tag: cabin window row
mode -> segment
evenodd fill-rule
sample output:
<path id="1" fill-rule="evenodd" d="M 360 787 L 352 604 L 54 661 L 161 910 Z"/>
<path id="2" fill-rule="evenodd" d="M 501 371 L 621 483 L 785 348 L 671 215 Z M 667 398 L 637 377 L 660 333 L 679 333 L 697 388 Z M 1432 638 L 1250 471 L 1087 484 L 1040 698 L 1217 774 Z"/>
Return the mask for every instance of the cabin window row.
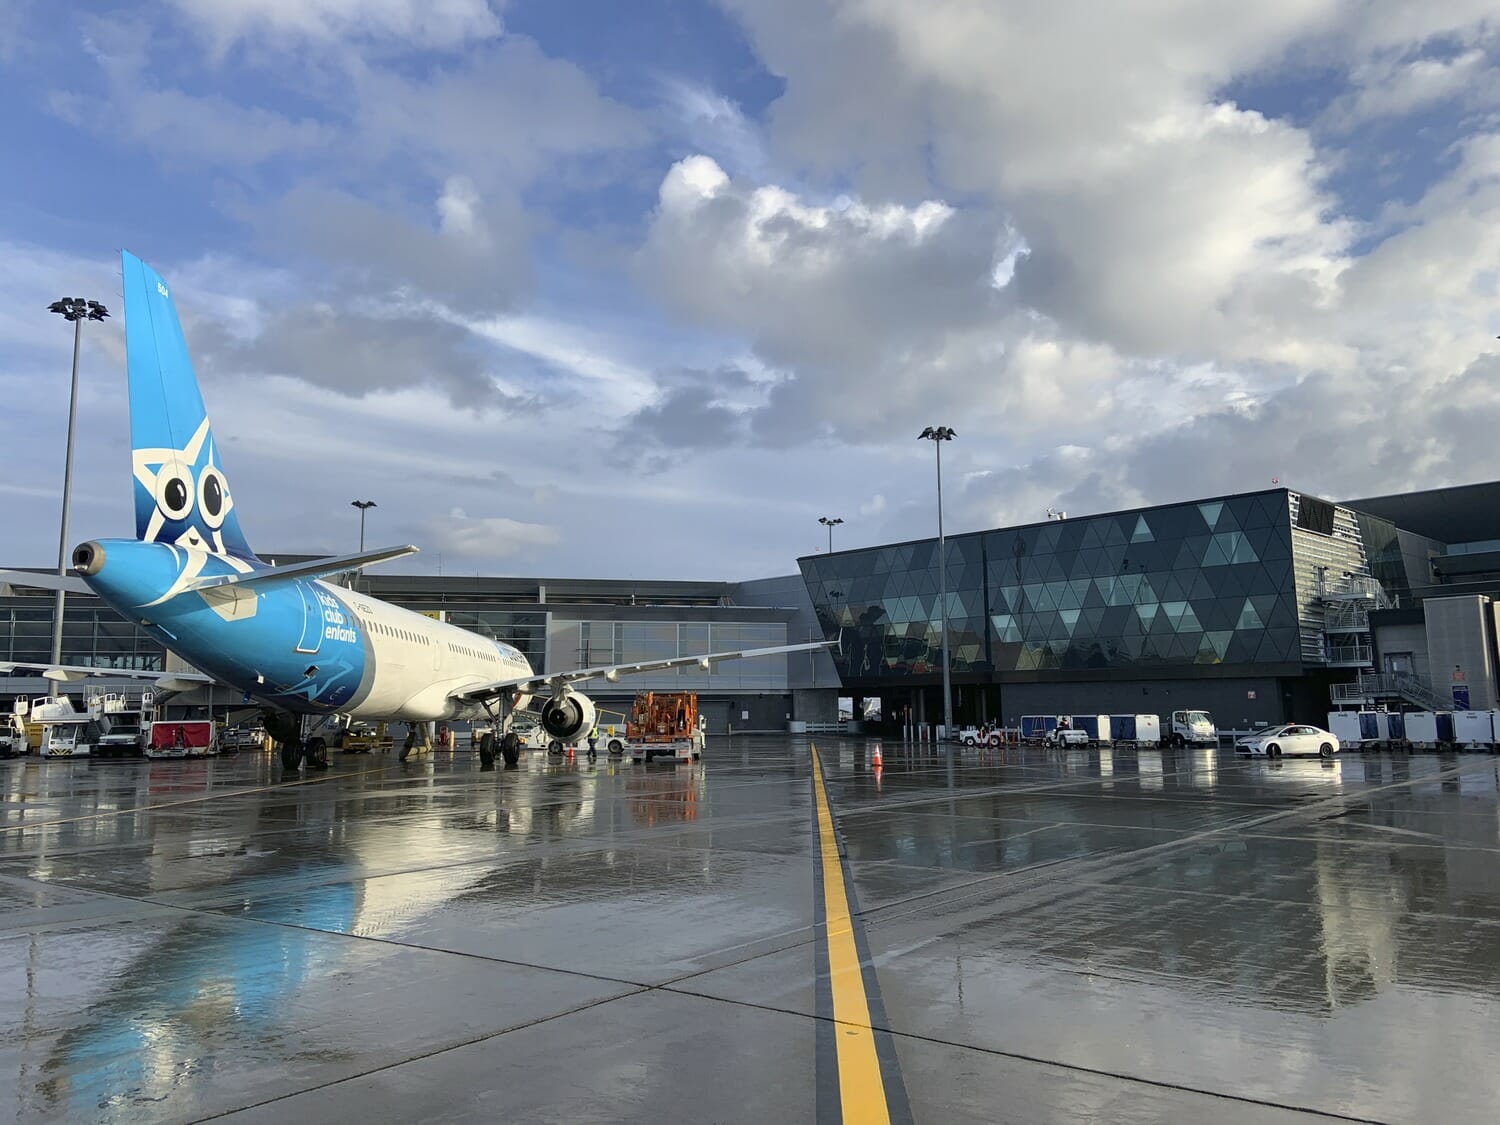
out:
<path id="1" fill-rule="evenodd" d="M 367 627 L 388 636 L 398 639 L 402 639 L 411 643 L 427 645 L 431 643 L 429 639 L 414 633 L 378 622 L 369 622 Z"/>
<path id="2" fill-rule="evenodd" d="M 489 662 L 493 662 L 498 659 L 494 653 L 477 650 L 450 642 L 448 646 L 455 654 Z"/>

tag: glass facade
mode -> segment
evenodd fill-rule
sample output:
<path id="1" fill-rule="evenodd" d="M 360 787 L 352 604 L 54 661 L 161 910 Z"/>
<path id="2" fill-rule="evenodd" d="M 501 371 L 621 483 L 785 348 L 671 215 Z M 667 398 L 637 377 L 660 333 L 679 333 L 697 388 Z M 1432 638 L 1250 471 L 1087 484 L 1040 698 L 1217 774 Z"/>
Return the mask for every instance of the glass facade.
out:
<path id="1" fill-rule="evenodd" d="M 63 663 L 92 667 L 158 671 L 165 667 L 165 648 L 145 632 L 107 608 L 88 608 L 68 603 L 64 616 L 61 654 Z M 5 659 L 30 662 L 45 662 L 51 659 L 53 600 L 27 597 L 6 599 L 9 604 L 0 606 L 0 652 Z"/>
<path id="2" fill-rule="evenodd" d="M 444 620 L 453 625 L 514 646 L 526 656 L 534 672 L 545 669 L 547 622 L 546 613 L 503 610 L 462 610 L 449 608 L 444 610 Z"/>
<path id="3" fill-rule="evenodd" d="M 1302 649 L 1293 571 L 1292 533 L 1287 492 L 1274 491 L 957 536 L 947 540 L 948 622 L 953 676 L 987 680 L 1014 673 L 1099 669 L 1164 668 L 1219 664 L 1255 666 L 1302 664 Z M 799 560 L 803 577 L 826 637 L 839 640 L 834 660 L 846 684 L 941 674 L 941 650 L 936 539 Z"/>
<path id="4" fill-rule="evenodd" d="M 637 663 L 717 652 L 773 647 L 787 644 L 785 623 L 741 622 L 696 622 L 585 620 L 553 623 L 553 663 L 559 668 Z M 787 684 L 787 656 L 783 654 L 720 662 L 707 671 L 694 666 L 644 673 L 631 678 L 630 687 L 645 690 L 785 691 Z"/>

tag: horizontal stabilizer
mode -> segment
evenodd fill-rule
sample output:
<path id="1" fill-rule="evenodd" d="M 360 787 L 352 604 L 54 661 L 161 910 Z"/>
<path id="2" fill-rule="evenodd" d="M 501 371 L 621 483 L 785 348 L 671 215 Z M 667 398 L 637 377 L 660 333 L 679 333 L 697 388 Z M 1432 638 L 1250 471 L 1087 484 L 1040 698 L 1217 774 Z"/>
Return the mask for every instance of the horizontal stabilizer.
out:
<path id="1" fill-rule="evenodd" d="M 71 593 L 92 594 L 91 590 L 80 577 L 4 569 L 0 569 L 0 585 L 9 585 L 48 590 L 60 590 Z"/>
<path id="2" fill-rule="evenodd" d="M 205 576 L 194 579 L 185 585 L 183 592 L 196 591 L 225 586 L 250 587 L 294 579 L 318 579 L 411 555 L 420 549 L 413 545 L 403 545 L 361 553 L 317 559 L 306 562 L 266 568 L 245 573 Z"/>

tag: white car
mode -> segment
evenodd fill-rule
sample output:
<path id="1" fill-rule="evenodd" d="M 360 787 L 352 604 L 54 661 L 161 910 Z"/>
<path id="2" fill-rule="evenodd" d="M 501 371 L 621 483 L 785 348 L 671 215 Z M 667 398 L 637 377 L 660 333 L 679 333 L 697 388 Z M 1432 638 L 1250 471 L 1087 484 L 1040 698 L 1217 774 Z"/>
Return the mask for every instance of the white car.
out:
<path id="1" fill-rule="evenodd" d="M 1236 747 L 1240 752 L 1276 758 L 1286 755 L 1316 755 L 1325 759 L 1333 757 L 1340 749 L 1339 739 L 1329 731 L 1314 726 L 1302 724 L 1285 724 L 1266 728 L 1236 742 Z"/>

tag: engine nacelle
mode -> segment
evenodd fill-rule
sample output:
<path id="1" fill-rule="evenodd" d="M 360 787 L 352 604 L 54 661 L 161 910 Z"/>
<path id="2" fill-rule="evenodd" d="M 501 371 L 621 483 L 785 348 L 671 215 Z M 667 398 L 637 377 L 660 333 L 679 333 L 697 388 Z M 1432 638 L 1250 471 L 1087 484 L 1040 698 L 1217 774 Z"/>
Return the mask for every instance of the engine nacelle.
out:
<path id="1" fill-rule="evenodd" d="M 585 695 L 575 692 L 569 692 L 564 695 L 552 697 L 543 704 L 540 714 L 540 723 L 544 731 L 551 737 L 566 742 L 572 741 L 587 733 L 595 725 L 596 711 L 593 701 Z"/>

